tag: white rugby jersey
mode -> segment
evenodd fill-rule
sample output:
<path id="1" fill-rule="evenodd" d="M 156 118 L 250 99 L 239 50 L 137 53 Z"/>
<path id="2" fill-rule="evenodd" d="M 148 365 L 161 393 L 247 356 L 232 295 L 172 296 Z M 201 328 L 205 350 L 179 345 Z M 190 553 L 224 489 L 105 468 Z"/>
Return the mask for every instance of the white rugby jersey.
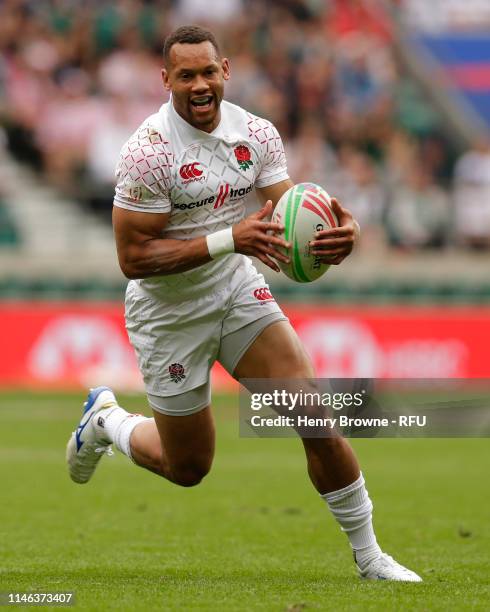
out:
<path id="1" fill-rule="evenodd" d="M 217 128 L 209 134 L 193 127 L 180 117 L 170 100 L 158 112 L 145 120 L 123 147 L 116 170 L 117 183 L 114 205 L 134 211 L 171 214 L 162 237 L 188 239 L 206 235 L 237 223 L 245 216 L 245 202 L 255 187 L 266 187 L 288 178 L 285 155 L 281 139 L 275 127 L 268 121 L 251 114 L 240 107 L 225 101 L 221 102 L 221 121 Z M 209 289 L 232 273 L 244 256 L 239 254 L 229 254 L 186 272 L 149 278 L 136 281 L 143 289 L 170 301 L 190 298 Z"/>

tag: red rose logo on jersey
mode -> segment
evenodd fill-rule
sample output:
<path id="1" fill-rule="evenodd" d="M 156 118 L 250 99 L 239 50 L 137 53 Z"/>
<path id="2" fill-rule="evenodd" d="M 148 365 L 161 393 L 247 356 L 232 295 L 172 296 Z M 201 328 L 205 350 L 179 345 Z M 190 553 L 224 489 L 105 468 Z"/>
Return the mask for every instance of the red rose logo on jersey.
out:
<path id="1" fill-rule="evenodd" d="M 200 164 L 199 162 L 195 162 L 190 164 L 186 164 L 180 167 L 179 173 L 185 184 L 194 181 L 198 180 L 202 180 L 203 171 L 199 168 Z"/>
<path id="2" fill-rule="evenodd" d="M 254 294 L 253 294 L 255 298 L 261 302 L 274 300 L 274 299 L 268 287 L 260 287 L 262 288 L 255 289 Z"/>
<path id="3" fill-rule="evenodd" d="M 251 160 L 251 155 L 250 151 L 248 147 L 244 145 L 240 145 L 233 149 L 240 168 L 243 170 L 247 170 L 253 163 Z"/>
<path id="4" fill-rule="evenodd" d="M 169 368 L 168 368 L 171 380 L 176 383 L 181 382 L 186 377 L 185 375 L 185 371 L 184 367 L 180 364 L 178 363 L 174 363 L 169 366 Z"/>

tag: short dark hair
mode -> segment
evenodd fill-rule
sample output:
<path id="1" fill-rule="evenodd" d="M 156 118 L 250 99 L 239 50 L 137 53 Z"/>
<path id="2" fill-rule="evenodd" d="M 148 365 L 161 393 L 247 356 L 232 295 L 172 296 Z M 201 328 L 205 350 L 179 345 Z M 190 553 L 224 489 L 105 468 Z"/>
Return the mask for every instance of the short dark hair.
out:
<path id="1" fill-rule="evenodd" d="M 199 44 L 208 41 L 212 44 L 219 58 L 220 56 L 220 50 L 216 38 L 212 32 L 199 26 L 191 25 L 189 26 L 182 26 L 177 29 L 168 35 L 164 42 L 163 55 L 166 64 L 169 60 L 171 47 L 175 44 Z"/>

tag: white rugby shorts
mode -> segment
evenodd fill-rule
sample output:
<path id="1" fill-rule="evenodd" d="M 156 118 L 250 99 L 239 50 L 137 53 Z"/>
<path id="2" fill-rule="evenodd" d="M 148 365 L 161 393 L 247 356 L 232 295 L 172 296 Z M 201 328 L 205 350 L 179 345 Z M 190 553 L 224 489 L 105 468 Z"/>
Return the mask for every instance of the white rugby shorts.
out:
<path id="1" fill-rule="evenodd" d="M 244 257 L 231 276 L 204 295 L 181 302 L 165 302 L 160 298 L 145 292 L 134 282 L 129 282 L 126 294 L 126 326 L 130 341 L 136 353 L 138 364 L 144 380 L 149 402 L 153 409 L 166 414 L 183 416 L 197 412 L 210 403 L 210 369 L 217 359 L 231 375 L 242 356 L 262 330 L 273 322 L 287 319 L 272 296 L 263 275 L 258 272 L 248 257 Z"/>

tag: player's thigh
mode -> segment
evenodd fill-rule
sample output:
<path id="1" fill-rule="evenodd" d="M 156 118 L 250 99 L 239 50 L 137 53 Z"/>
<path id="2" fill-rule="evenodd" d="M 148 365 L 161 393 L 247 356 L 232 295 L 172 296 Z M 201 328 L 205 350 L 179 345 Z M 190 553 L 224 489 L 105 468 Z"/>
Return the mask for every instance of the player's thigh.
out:
<path id="1" fill-rule="evenodd" d="M 296 333 L 288 321 L 283 320 L 274 322 L 261 331 L 240 359 L 233 374 L 236 379 L 247 378 L 311 378 L 315 375 L 312 363 Z"/>
<path id="2" fill-rule="evenodd" d="M 185 471 L 191 472 L 202 477 L 210 470 L 213 459 L 215 447 L 215 427 L 210 405 L 199 411 L 185 416 L 176 416 L 167 414 L 154 410 L 153 413 L 165 456 L 171 471 L 178 473 Z"/>
<path id="3" fill-rule="evenodd" d="M 231 280 L 231 296 L 230 305 L 223 322 L 221 342 L 218 359 L 228 372 L 236 378 L 306 377 L 314 375 L 311 364 L 294 330 L 274 298 L 262 274 L 257 271 L 250 260 L 245 258 Z"/>
<path id="4" fill-rule="evenodd" d="M 155 297 L 141 293 L 138 287 L 130 283 L 126 294 L 126 327 L 130 341 L 134 349 L 148 396 L 170 398 L 174 396 L 181 396 L 209 383 L 210 368 L 216 358 L 219 348 L 222 313 L 225 309 L 224 300 L 219 293 L 212 293 L 201 298 L 197 307 L 194 299 L 177 304 L 164 302 Z M 196 410 L 194 405 L 186 406 L 184 402 L 170 404 L 169 400 L 168 411 L 178 411 L 177 417 Z M 208 405 L 209 401 L 200 406 Z M 167 412 L 165 406 L 162 411 Z"/>

